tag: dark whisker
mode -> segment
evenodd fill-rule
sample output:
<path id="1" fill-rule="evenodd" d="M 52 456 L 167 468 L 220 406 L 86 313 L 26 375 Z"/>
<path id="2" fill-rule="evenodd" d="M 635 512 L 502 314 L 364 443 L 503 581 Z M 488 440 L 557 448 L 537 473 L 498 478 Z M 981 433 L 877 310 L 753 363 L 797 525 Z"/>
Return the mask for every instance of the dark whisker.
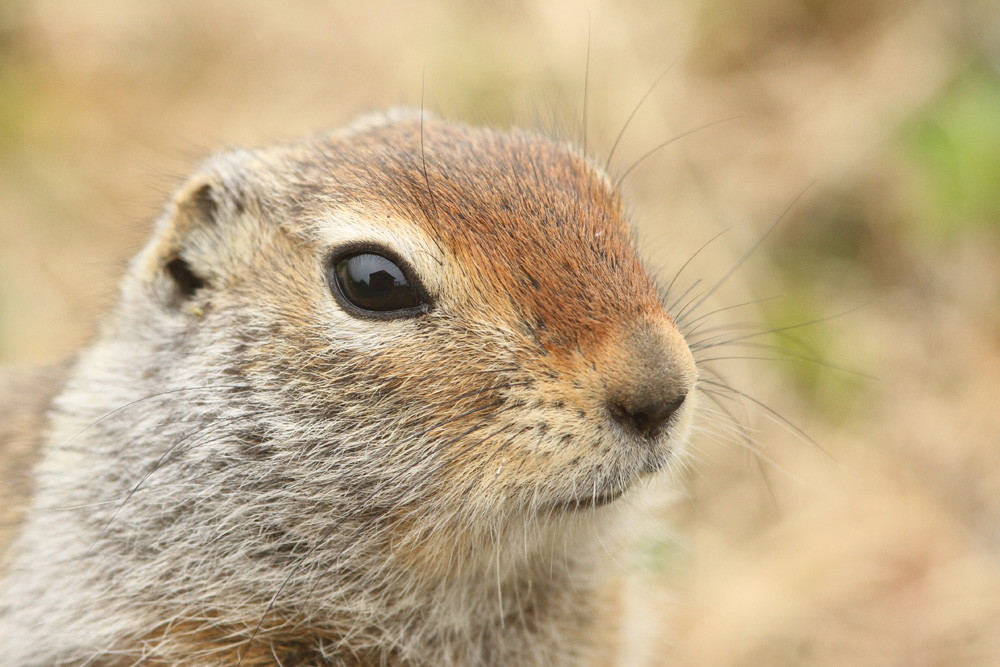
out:
<path id="1" fill-rule="evenodd" d="M 511 366 L 480 370 L 470 370 L 451 373 L 443 373 L 426 376 L 421 379 L 428 380 L 433 380 L 445 378 L 478 375 L 518 371 L 518 366 Z"/>
<path id="2" fill-rule="evenodd" d="M 121 511 L 133 496 L 153 474 L 166 464 L 179 459 L 185 454 L 195 448 L 208 444 L 221 441 L 234 435 L 230 433 L 226 433 L 220 437 L 207 440 L 197 441 L 192 445 L 188 447 L 177 449 L 183 443 L 221 425 L 236 423 L 245 420 L 245 415 L 240 415 L 215 422 L 199 429 L 175 442 L 155 461 L 126 495 L 119 506 L 108 520 L 102 532 L 102 536 L 106 534 L 112 524 Z"/>
<path id="3" fill-rule="evenodd" d="M 450 445 L 467 436 L 485 427 L 489 422 L 481 422 L 448 440 L 435 446 L 428 454 L 431 455 L 438 454 Z M 387 486 L 391 487 L 393 483 L 411 472 L 419 465 L 423 464 L 425 460 L 418 460 L 406 467 L 384 483 L 383 487 Z M 497 401 L 461 415 L 463 417 L 478 411 L 499 407 L 504 401 Z M 446 420 L 434 427 L 439 427 L 451 423 L 454 419 L 450 420 Z M 499 414 L 513 408 L 509 406 L 503 410 L 498 411 L 494 414 Z"/>
<path id="4" fill-rule="evenodd" d="M 774 352 L 774 356 L 737 355 L 710 357 L 695 359 L 699 364 L 712 362 L 733 360 L 766 361 L 772 362 L 781 361 L 793 361 L 814 364 L 826 369 L 847 374 L 864 379 L 875 379 L 874 376 L 833 364 L 816 357 L 799 354 L 774 346 L 760 345 L 761 348 Z"/>
<path id="5" fill-rule="evenodd" d="M 704 295 L 708 290 L 707 288 L 696 293 L 690 297 L 680 309 L 679 317 L 683 317 L 689 306 L 694 300 L 698 299 Z M 676 303 L 671 306 L 672 311 Z M 700 284 L 700 280 L 695 283 L 696 284 Z"/>
<path id="6" fill-rule="evenodd" d="M 697 383 L 703 383 L 711 385 L 732 393 L 732 394 L 750 402 L 764 410 L 796 434 L 817 448 L 832 460 L 837 461 L 834 457 L 803 430 L 771 407 L 759 400 L 742 391 L 724 383 L 704 378 L 699 378 Z"/>
<path id="7" fill-rule="evenodd" d="M 776 515 L 780 516 L 782 512 L 777 500 L 777 496 L 775 492 L 774 487 L 767 470 L 764 466 L 760 456 L 755 456 L 754 459 L 758 470 L 764 483 L 771 501 L 771 505 Z"/>
<path id="8" fill-rule="evenodd" d="M 731 398 L 724 393 L 710 389 L 699 388 L 705 395 L 730 421 L 736 429 L 741 445 L 759 464 L 764 461 L 793 480 L 798 478 L 774 460 L 763 453 L 755 443 L 753 438 L 744 422 L 735 416 L 726 404 L 722 403 L 722 398 Z"/>
<path id="9" fill-rule="evenodd" d="M 750 306 L 757 305 L 781 298 L 773 295 L 772 297 L 765 297 L 758 299 L 754 299 L 714 309 L 701 314 L 688 321 L 680 320 L 677 321 L 678 326 L 688 333 L 690 327 L 703 320 L 707 319 L 720 313 Z"/>
<path id="10" fill-rule="evenodd" d="M 589 89 L 591 46 L 592 37 L 591 30 L 591 22 L 592 18 L 588 9 L 588 25 L 584 80 L 583 93 L 582 122 L 582 140 L 581 147 L 584 153 L 587 153 L 588 125 Z"/>
<path id="11" fill-rule="evenodd" d="M 632 121 L 647 99 L 666 75 L 667 75 L 676 64 L 679 58 L 673 61 L 653 82 L 642 96 L 627 118 L 616 137 L 607 155 L 604 167 L 606 173 L 610 167 L 610 164 L 617 149 L 619 144 Z"/>
<path id="12" fill-rule="evenodd" d="M 421 98 L 419 122 L 420 153 L 421 167 L 427 194 L 431 202 L 431 206 L 436 214 L 438 210 L 435 197 L 430 184 L 427 169 L 425 150 L 424 129 L 426 69 L 422 72 L 421 89 Z"/>
<path id="13" fill-rule="evenodd" d="M 321 538 L 304 554 L 294 566 L 290 568 L 289 573 L 284 577 L 243 647 L 238 654 L 237 667 L 241 666 L 245 657 L 268 616 L 274 608 L 279 597 L 293 577 L 299 573 L 310 557 L 319 548 L 327 543 L 351 515 L 346 514 L 338 520 L 334 522 Z"/>
<path id="14" fill-rule="evenodd" d="M 260 630 L 264 622 L 275 606 L 279 597 L 293 577 L 298 574 L 308 561 L 309 557 L 336 535 L 337 531 L 351 515 L 345 515 L 330 528 L 299 560 L 290 570 L 289 574 L 285 577 L 272 597 L 247 641 L 240 654 L 238 665 L 242 664 L 243 659 Z M 403 444 L 432 430 L 474 413 L 497 407 L 503 401 L 496 402 L 475 408 L 449 419 L 440 422 L 422 432 L 403 440 Z M 486 426 L 488 422 L 481 422 L 474 427 L 467 430 L 458 436 L 436 447 L 434 453 L 438 452 L 450 444 Z M 389 486 L 422 462 L 417 461 L 404 469 L 387 482 Z M 369 500 L 373 499 L 378 489 L 371 492 Z M 383 484 L 381 489 L 387 485 Z"/>
<path id="15" fill-rule="evenodd" d="M 711 127 L 717 125 L 737 119 L 740 116 L 733 116 L 701 125 L 677 135 L 659 144 L 645 153 L 636 160 L 616 179 L 615 184 L 616 189 L 620 188 L 622 183 L 629 174 L 644 161 L 659 151 L 681 139 Z"/>
<path id="16" fill-rule="evenodd" d="M 502 398 L 485 405 L 476 407 L 443 420 L 432 425 L 406 438 L 402 441 L 397 443 L 397 447 L 407 444 L 412 441 L 419 438 L 436 429 L 458 420 L 490 408 L 500 405 L 504 402 Z M 472 392 L 450 399 L 446 402 L 428 405 L 429 408 L 442 407 L 453 403 L 457 400 L 482 394 L 492 389 L 482 389 Z M 515 386 L 525 386 L 532 383 L 526 381 L 522 383 L 512 383 L 502 386 L 496 389 L 503 389 Z"/>
<path id="17" fill-rule="evenodd" d="M 58 449 L 69 448 L 72 442 L 85 432 L 114 415 L 120 412 L 145 401 L 176 393 L 194 391 L 213 389 L 247 389 L 247 385 L 206 385 L 208 386 L 188 387 L 167 390 L 139 398 L 129 402 L 105 414 L 101 417 L 86 426 L 57 448 Z"/>
<path id="18" fill-rule="evenodd" d="M 687 259 L 675 273 L 670 282 L 667 286 L 664 292 L 664 300 L 668 298 L 676 282 L 684 271 L 696 257 L 710 245 L 724 234 L 728 230 L 723 230 L 704 243 Z M 683 295 L 668 308 L 672 313 L 675 303 L 682 299 Z M 685 293 L 694 287 L 693 284 Z"/>
<path id="19" fill-rule="evenodd" d="M 706 300 L 713 294 L 743 265 L 768 237 L 784 218 L 790 210 L 812 185 L 812 183 L 803 188 L 790 200 L 776 217 L 774 221 L 757 240 L 735 263 L 723 277 L 698 301 L 690 309 L 695 312 L 701 305 Z M 678 319 L 684 319 L 686 311 L 678 314 Z"/>
<path id="20" fill-rule="evenodd" d="M 773 328 L 720 340 L 709 341 L 690 345 L 692 351 L 698 351 L 709 348 L 733 344 L 767 335 L 789 331 L 815 325 L 821 323 L 850 314 L 861 308 L 860 306 L 836 314 L 796 324 Z"/>
<path id="21" fill-rule="evenodd" d="M 710 340 L 714 340 L 723 337 L 719 335 L 712 335 L 721 331 L 731 335 L 737 330 L 760 329 L 760 323 L 748 321 L 742 322 L 734 322 L 710 326 L 703 320 L 702 324 L 694 326 L 690 330 L 685 332 L 689 344 L 694 345 Z M 696 334 L 702 337 L 699 339 L 695 337 Z"/>
<path id="22" fill-rule="evenodd" d="M 688 296 L 701 282 L 701 279 L 697 279 L 671 303 L 667 305 L 668 312 L 674 312 L 678 303 Z"/>

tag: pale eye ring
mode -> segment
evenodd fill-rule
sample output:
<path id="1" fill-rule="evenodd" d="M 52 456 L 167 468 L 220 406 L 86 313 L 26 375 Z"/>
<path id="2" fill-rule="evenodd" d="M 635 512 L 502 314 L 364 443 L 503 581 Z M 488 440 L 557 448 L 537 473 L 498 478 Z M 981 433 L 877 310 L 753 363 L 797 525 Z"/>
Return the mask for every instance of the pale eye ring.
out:
<path id="1" fill-rule="evenodd" d="M 387 251 L 376 248 L 355 248 L 333 254 L 327 268 L 327 279 L 332 293 L 346 310 L 354 316 L 371 319 L 386 319 L 417 316 L 428 311 L 431 305 L 430 299 L 410 268 Z"/>

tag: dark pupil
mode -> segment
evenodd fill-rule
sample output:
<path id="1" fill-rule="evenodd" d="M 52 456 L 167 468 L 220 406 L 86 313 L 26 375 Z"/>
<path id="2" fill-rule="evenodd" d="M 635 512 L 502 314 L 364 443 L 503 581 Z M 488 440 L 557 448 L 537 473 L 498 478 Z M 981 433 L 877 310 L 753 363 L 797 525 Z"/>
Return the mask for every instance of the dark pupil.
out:
<path id="1" fill-rule="evenodd" d="M 422 300 L 416 289 L 410 285 L 402 270 L 394 263 L 381 255 L 366 253 L 341 258 L 335 267 L 337 281 L 343 295 L 352 304 L 362 309 L 374 311 L 388 311 L 415 308 L 422 304 Z"/>

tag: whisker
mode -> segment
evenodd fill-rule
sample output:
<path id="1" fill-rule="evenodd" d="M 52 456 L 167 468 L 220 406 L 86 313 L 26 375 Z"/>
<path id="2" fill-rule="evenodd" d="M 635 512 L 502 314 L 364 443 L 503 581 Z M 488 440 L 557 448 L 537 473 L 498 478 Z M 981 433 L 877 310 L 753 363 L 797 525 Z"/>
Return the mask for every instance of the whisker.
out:
<path id="1" fill-rule="evenodd" d="M 749 340 L 763 336 L 790 331 L 818 324 L 850 314 L 864 307 L 865 306 L 859 306 L 836 314 L 808 321 L 786 326 L 771 328 L 752 333 L 710 342 L 696 343 L 689 346 L 693 351 L 737 343 L 742 341 Z"/>
<path id="2" fill-rule="evenodd" d="M 272 597 L 239 655 L 238 665 L 242 665 L 243 659 L 259 632 L 264 622 L 275 606 L 279 597 L 293 577 L 301 572 L 301 568 L 305 566 L 309 557 L 328 542 L 351 515 L 346 515 L 334 523 L 324 536 L 308 550 L 290 570 Z M 420 433 L 409 437 L 404 442 L 412 440 L 425 434 L 429 431 L 470 415 L 498 406 L 503 401 L 497 401 L 486 405 L 477 407 L 451 418 L 441 421 Z M 382 488 L 387 486 L 392 487 L 394 482 L 424 461 L 417 461 L 403 469 L 379 488 L 373 491 L 369 497 L 370 502 Z M 452 443 L 486 426 L 487 422 L 480 423 L 448 441 L 437 446 L 432 452 L 437 453 Z M 309 594 L 314 591 L 317 584 L 314 584 Z M 369 525 L 373 519 L 363 525 Z"/>
<path id="3" fill-rule="evenodd" d="M 75 434 L 68 440 L 56 449 L 68 448 L 80 435 L 114 415 L 145 401 L 176 393 L 214 389 L 248 389 L 247 385 L 206 385 L 195 387 L 186 387 L 167 390 L 136 399 L 110 411 L 98 419 L 90 423 Z"/>
<path id="4" fill-rule="evenodd" d="M 705 288 L 699 292 L 695 293 L 689 300 L 685 302 L 683 306 L 681 306 L 679 313 L 679 317 L 683 317 L 691 303 L 696 300 L 700 298 L 708 292 L 709 288 Z M 675 305 L 678 305 L 676 301 L 671 307 L 672 311 Z M 700 280 L 695 282 L 700 285 Z"/>
<path id="5" fill-rule="evenodd" d="M 496 373 L 511 372 L 519 370 L 518 366 L 511 365 L 503 367 L 477 370 L 469 370 L 450 373 L 443 373 L 427 376 L 421 379 L 442 379 L 446 378 Z"/>
<path id="6" fill-rule="evenodd" d="M 605 173 L 609 170 L 612 159 L 624 135 L 632 121 L 647 99 L 666 75 L 671 71 L 678 61 L 678 57 L 660 73 L 642 96 L 629 115 L 617 135 L 607 155 L 604 167 Z"/>
<path id="7" fill-rule="evenodd" d="M 430 184 L 427 169 L 425 150 L 424 129 L 425 98 L 426 84 L 426 68 L 422 71 L 421 88 L 421 98 L 419 120 L 419 131 L 420 149 L 421 169 L 427 194 L 430 200 L 433 211 L 437 214 L 438 210 L 433 190 Z"/>
<path id="8" fill-rule="evenodd" d="M 406 438 L 398 444 L 397 442 L 397 447 L 407 444 L 412 441 L 419 438 L 436 429 L 466 417 L 500 405 L 504 402 L 502 398 L 485 405 L 476 407 L 464 412 L 450 417 L 434 424 Z M 478 395 L 485 392 L 485 390 L 475 391 L 457 398 L 464 398 Z M 450 401 L 446 403 L 433 404 L 427 407 L 433 408 L 448 405 L 455 401 Z M 525 386 L 531 383 L 527 381 L 523 383 L 512 383 L 506 387 L 515 386 Z"/>
<path id="9" fill-rule="evenodd" d="M 674 312 L 678 303 L 689 295 L 697 286 L 701 284 L 701 279 L 696 279 L 690 286 L 675 299 L 672 303 L 668 304 L 668 312 Z"/>
<path id="10" fill-rule="evenodd" d="M 680 277 L 683 272 L 691 263 L 695 259 L 710 245 L 729 230 L 722 230 L 702 244 L 681 266 L 675 273 L 664 292 L 664 300 L 669 296 L 676 282 Z M 680 300 L 683 299 L 685 294 L 693 288 L 697 281 L 668 308 L 672 313 L 674 305 Z"/>
<path id="11" fill-rule="evenodd" d="M 740 425 L 739 433 L 743 447 L 759 461 L 765 462 L 774 469 L 785 475 L 790 479 L 797 483 L 802 484 L 802 480 L 772 458 L 763 453 L 760 448 L 755 445 L 753 440 L 745 429 L 744 425 L 736 419 L 728 409 L 721 401 L 722 398 L 728 398 L 732 401 L 732 397 L 727 396 L 723 393 L 708 389 L 700 388 L 701 391 L 725 414 L 736 424 Z"/>
<path id="12" fill-rule="evenodd" d="M 813 184 L 809 184 L 802 188 L 784 207 L 778 214 L 773 222 L 757 240 L 754 244 L 750 246 L 728 271 L 701 299 L 691 306 L 691 310 L 695 311 L 725 283 L 752 255 L 770 235 L 791 209 L 804 195 Z M 686 313 L 681 313 L 678 317 L 683 320 Z"/>
<path id="13" fill-rule="evenodd" d="M 714 126 L 737 119 L 740 116 L 733 116 L 704 124 L 681 133 L 657 145 L 645 153 L 632 163 L 615 181 L 615 188 L 618 189 L 630 173 L 643 162 L 650 157 L 664 148 L 686 137 Z"/>
<path id="14" fill-rule="evenodd" d="M 764 466 L 761 457 L 755 457 L 755 463 L 767 490 L 771 503 L 772 508 L 777 516 L 781 516 L 782 514 L 781 508 L 778 502 L 776 493 L 774 487 L 767 470 Z"/>
<path id="15" fill-rule="evenodd" d="M 678 326 L 684 330 L 687 335 L 689 327 L 693 327 L 697 323 L 707 319 L 720 313 L 737 309 L 761 304 L 781 298 L 777 296 L 772 296 L 755 299 L 717 308 L 706 312 L 690 320 L 675 320 Z"/>
<path id="16" fill-rule="evenodd" d="M 346 514 L 338 520 L 334 522 L 318 542 L 309 549 L 289 571 L 287 575 L 283 578 L 277 590 L 271 598 L 265 610 L 258 621 L 246 642 L 238 654 L 237 667 L 242 666 L 245 655 L 246 656 L 269 614 L 273 611 L 277 600 L 293 577 L 300 573 L 303 566 L 311 555 L 319 548 L 327 543 L 347 520 L 351 516 Z"/>
<path id="17" fill-rule="evenodd" d="M 875 377 L 864 373 L 830 363 L 818 358 L 788 351 L 778 347 L 767 345 L 755 346 L 775 352 L 774 356 L 742 355 L 737 355 L 696 358 L 698 364 L 722 361 L 767 361 L 771 362 L 792 361 L 813 364 L 826 369 L 847 374 L 863 379 L 873 380 Z"/>
<path id="18" fill-rule="evenodd" d="M 738 330 L 743 330 L 754 329 L 759 331 L 761 327 L 761 323 L 752 321 L 732 322 L 708 326 L 708 322 L 703 319 L 702 323 L 691 328 L 686 334 L 689 344 L 696 344 L 710 340 L 715 340 L 723 337 L 718 335 L 712 335 L 718 332 L 725 332 L 730 336 Z"/>
<path id="19" fill-rule="evenodd" d="M 106 535 L 111 525 L 128 502 L 150 477 L 165 464 L 179 459 L 194 448 L 221 441 L 234 435 L 230 433 L 226 433 L 219 437 L 201 441 L 197 441 L 191 446 L 175 451 L 178 446 L 192 438 L 219 426 L 220 422 L 214 422 L 189 434 L 172 444 L 152 465 L 126 495 L 119 506 L 108 520 L 101 534 L 102 536 Z M 222 424 L 237 423 L 246 419 L 245 414 L 221 420 Z"/>
<path id="20" fill-rule="evenodd" d="M 590 72 L 591 46 L 592 38 L 591 25 L 592 17 L 588 9 L 587 41 L 583 93 L 582 122 L 582 139 L 581 148 L 586 155 L 588 148 L 587 143 L 588 133 L 589 84 Z"/>
<path id="21" fill-rule="evenodd" d="M 437 444 L 428 454 L 431 455 L 438 454 L 447 447 L 461 439 L 485 427 L 489 423 L 485 422 L 480 422 L 458 435 L 442 443 Z M 383 484 L 383 488 L 387 486 L 391 488 L 396 481 L 413 471 L 417 466 L 424 463 L 423 459 L 412 463 L 399 472 Z M 496 407 L 502 403 L 502 400 L 485 406 L 483 406 L 475 411 L 479 411 Z M 509 406 L 503 410 L 499 411 L 494 414 L 502 414 L 502 412 L 513 409 L 513 407 Z M 432 470 L 427 473 L 428 477 L 436 471 Z M 473 410 L 466 414 L 473 414 Z"/>
<path id="22" fill-rule="evenodd" d="M 752 403 L 765 411 L 788 429 L 811 444 L 833 461 L 839 463 L 833 456 L 816 441 L 804 431 L 788 419 L 766 404 L 744 392 L 722 382 L 712 380 L 705 378 L 699 378 L 697 382 L 711 385 L 718 388 L 723 389 Z"/>

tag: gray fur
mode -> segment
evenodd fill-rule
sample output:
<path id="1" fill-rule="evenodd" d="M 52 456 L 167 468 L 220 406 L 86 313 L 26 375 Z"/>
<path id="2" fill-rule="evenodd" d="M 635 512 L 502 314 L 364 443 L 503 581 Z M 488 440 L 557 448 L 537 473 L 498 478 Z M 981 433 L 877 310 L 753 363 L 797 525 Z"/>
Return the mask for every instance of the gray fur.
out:
<path id="1" fill-rule="evenodd" d="M 209 162 L 177 195 L 123 281 L 120 300 L 94 344 L 82 352 L 50 410 L 43 459 L 35 470 L 36 491 L 0 601 L 0 646 L 9 665 L 174 663 L 229 664 L 241 653 L 248 664 L 281 663 L 468 665 L 576 664 L 603 657 L 593 640 L 601 622 L 602 546 L 625 501 L 591 509 L 573 504 L 628 489 L 639 476 L 663 467 L 682 444 L 691 410 L 685 407 L 669 431 L 653 443 L 639 442 L 611 423 L 601 407 L 601 365 L 618 363 L 597 334 L 555 366 L 555 326 L 491 290 L 491 277 L 463 264 L 464 249 L 435 230 L 433 212 L 455 198 L 441 183 L 464 165 L 434 155 L 434 146 L 481 135 L 437 121 L 427 130 L 431 174 L 418 172 L 400 192 L 364 191 L 391 171 L 385 165 L 368 175 L 351 161 L 356 147 L 413 120 L 405 115 L 365 120 L 348 130 L 284 147 L 228 153 Z M 323 264 L 335 237 L 349 226 L 372 227 L 375 240 L 398 239 L 439 299 L 427 316 L 386 322 L 359 321 L 339 309 L 325 282 Z M 593 307 L 595 326 L 615 331 L 614 310 L 636 298 L 615 283 L 618 249 L 597 238 L 581 260 L 596 276 L 553 277 L 598 286 L 612 314 L 603 321 L 593 301 L 570 304 L 580 312 Z M 684 392 L 693 384 L 693 365 L 678 333 L 664 329 L 664 350 Z M 566 225 L 590 214 L 578 198 L 553 191 L 545 210 Z M 179 259 L 203 283 L 185 292 L 164 267 Z M 515 201 L 545 187 L 544 175 L 511 197 L 524 211 L 537 208 Z M 586 253 L 569 228 L 560 251 Z M 384 152 L 386 165 L 403 159 L 399 147 Z M 629 245 L 625 223 L 607 232 Z M 615 382 L 628 382 L 628 369 L 615 368 Z M 524 213 L 524 235 L 539 225 Z M 474 161 L 484 148 L 461 148 Z M 527 254 L 524 265 L 552 260 Z M 506 256 L 497 254 L 495 271 L 502 272 Z M 434 181 L 437 197 L 421 201 Z"/>

